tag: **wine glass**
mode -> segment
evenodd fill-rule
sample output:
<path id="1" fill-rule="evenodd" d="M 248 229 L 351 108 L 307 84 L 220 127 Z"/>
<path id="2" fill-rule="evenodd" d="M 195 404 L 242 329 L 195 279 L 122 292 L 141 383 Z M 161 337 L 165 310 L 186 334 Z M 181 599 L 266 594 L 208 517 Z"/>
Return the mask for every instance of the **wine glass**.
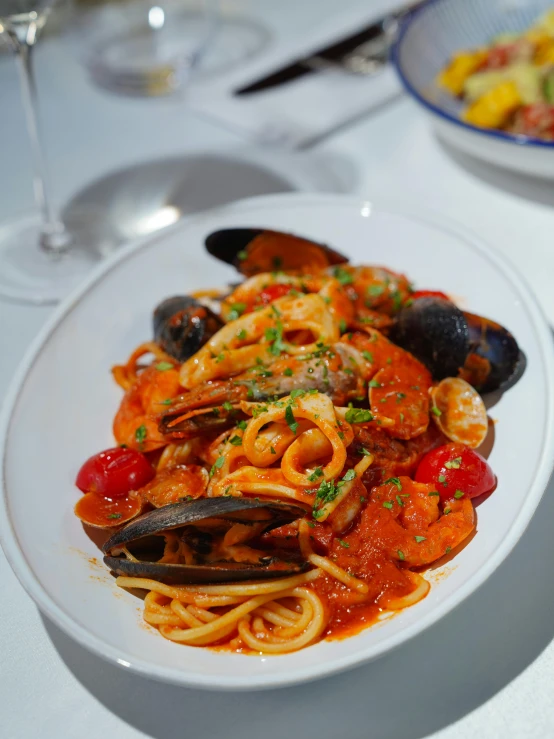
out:
<path id="1" fill-rule="evenodd" d="M 0 0 L 0 34 L 7 42 L 15 56 L 18 68 L 30 150 L 34 172 L 34 192 L 38 213 L 25 216 L 0 225 L 0 295 L 29 302 L 40 303 L 54 302 L 76 284 L 85 272 L 99 256 L 76 247 L 83 224 L 76 222 L 70 227 L 62 222 L 52 206 L 47 185 L 47 176 L 38 123 L 37 100 L 33 67 L 33 51 L 56 0 Z"/>
<path id="2" fill-rule="evenodd" d="M 58 0 L 0 0 L 0 36 L 6 40 L 15 56 L 19 70 L 23 103 L 34 170 L 34 193 L 38 212 L 0 225 L 0 296 L 33 303 L 54 303 L 69 292 L 102 256 L 121 243 L 112 239 L 105 217 L 91 206 L 64 212 L 64 220 L 53 207 L 47 185 L 47 175 L 38 122 L 37 99 L 33 69 L 33 52 L 42 30 Z M 205 17 L 206 23 L 198 22 L 191 37 L 199 51 L 190 55 L 190 68 L 195 65 L 210 36 L 206 29 L 212 29 L 215 23 L 217 0 L 201 0 L 200 8 L 211 7 L 211 14 Z M 162 9 L 154 3 L 138 3 L 138 11 L 154 34 L 165 26 Z M 123 2 L 117 6 L 117 16 L 123 29 L 133 29 L 135 3 Z M 125 35 L 108 37 L 115 54 L 119 47 L 123 56 L 130 56 Z M 189 49 L 196 48 L 191 40 Z M 77 12 L 83 13 L 82 6 Z M 138 52 L 143 53 L 141 45 Z"/>

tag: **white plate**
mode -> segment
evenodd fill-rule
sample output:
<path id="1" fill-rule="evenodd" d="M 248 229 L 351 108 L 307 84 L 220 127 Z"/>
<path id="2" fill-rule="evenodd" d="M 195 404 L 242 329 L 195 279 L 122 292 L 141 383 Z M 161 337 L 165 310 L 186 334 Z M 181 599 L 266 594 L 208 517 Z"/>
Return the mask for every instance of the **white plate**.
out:
<path id="1" fill-rule="evenodd" d="M 281 686 L 328 675 L 384 654 L 435 622 L 482 584 L 513 548 L 538 504 L 553 464 L 554 436 L 552 385 L 554 366 L 551 334 L 539 307 L 517 274 L 475 237 L 457 226 L 411 212 L 340 197 L 285 195 L 247 201 L 208 213 L 114 255 L 59 309 L 31 347 L 10 390 L 3 416 L 3 488 L 0 530 L 4 550 L 19 579 L 41 609 L 73 638 L 112 662 L 154 678 L 197 687 L 239 689 Z M 496 439 L 490 460 L 499 480 L 497 491 L 478 508 L 478 533 L 451 564 L 431 575 L 432 589 L 427 599 L 353 638 L 321 643 L 291 655 L 261 657 L 221 653 L 172 644 L 142 623 L 140 601 L 115 587 L 110 574 L 87 560 L 100 555 L 71 511 L 79 495 L 72 484 L 79 466 L 91 454 L 112 444 L 111 422 L 121 394 L 110 377 L 109 366 L 124 359 L 137 344 L 151 336 L 151 309 L 166 296 L 237 279 L 233 269 L 208 257 L 202 246 L 206 233 L 229 226 L 261 226 L 293 231 L 333 245 L 357 262 L 384 264 L 407 273 L 420 287 L 436 287 L 462 297 L 464 307 L 502 322 L 513 331 L 529 361 L 523 377 L 491 411 L 496 423 Z"/>

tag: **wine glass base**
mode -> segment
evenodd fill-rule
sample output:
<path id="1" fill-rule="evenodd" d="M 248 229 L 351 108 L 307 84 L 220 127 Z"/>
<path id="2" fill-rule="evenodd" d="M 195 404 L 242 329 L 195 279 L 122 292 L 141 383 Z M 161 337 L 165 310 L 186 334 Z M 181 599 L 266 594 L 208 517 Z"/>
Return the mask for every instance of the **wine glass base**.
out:
<path id="1" fill-rule="evenodd" d="M 41 223 L 38 215 L 28 215 L 0 225 L 0 296 L 14 300 L 28 303 L 41 304 L 55 303 L 70 292 L 84 277 L 102 256 L 96 249 L 82 248 L 88 245 L 83 238 L 88 220 L 80 224 L 74 222 L 68 226 L 69 232 L 73 245 L 70 249 L 59 254 L 49 253 L 40 248 Z"/>

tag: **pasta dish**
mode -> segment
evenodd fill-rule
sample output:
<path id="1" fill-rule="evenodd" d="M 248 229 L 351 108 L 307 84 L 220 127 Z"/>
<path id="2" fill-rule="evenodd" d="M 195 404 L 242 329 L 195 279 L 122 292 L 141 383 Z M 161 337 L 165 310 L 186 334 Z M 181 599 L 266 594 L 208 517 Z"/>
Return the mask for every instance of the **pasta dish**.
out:
<path id="1" fill-rule="evenodd" d="M 554 10 L 550 10 L 531 27 L 520 33 L 504 33 L 491 40 L 488 45 L 476 49 L 458 50 L 436 79 L 439 86 L 465 102 L 465 108 L 462 117 L 466 122 L 482 128 L 503 130 L 516 135 L 523 135 L 550 141 L 554 141 Z"/>
<path id="2" fill-rule="evenodd" d="M 83 494 L 74 509 L 83 524 L 105 530 L 104 561 L 120 586 L 144 598 L 144 620 L 167 639 L 182 644 L 252 653 L 287 653 L 326 639 L 349 636 L 374 623 L 382 613 L 403 609 L 425 598 L 430 588 L 424 569 L 454 554 L 469 542 L 476 529 L 475 501 L 494 490 L 497 481 L 481 450 L 490 428 L 482 394 L 513 384 L 521 365 L 518 344 L 505 328 L 483 317 L 460 310 L 444 292 L 414 289 L 407 277 L 382 267 L 353 265 L 336 250 L 289 234 L 244 228 L 219 231 L 206 238 L 208 253 L 235 266 L 245 279 L 227 288 L 168 298 L 153 311 L 153 338 L 137 347 L 126 361 L 111 370 L 124 395 L 112 423 L 117 446 L 92 456 L 80 469 L 75 483 Z"/>

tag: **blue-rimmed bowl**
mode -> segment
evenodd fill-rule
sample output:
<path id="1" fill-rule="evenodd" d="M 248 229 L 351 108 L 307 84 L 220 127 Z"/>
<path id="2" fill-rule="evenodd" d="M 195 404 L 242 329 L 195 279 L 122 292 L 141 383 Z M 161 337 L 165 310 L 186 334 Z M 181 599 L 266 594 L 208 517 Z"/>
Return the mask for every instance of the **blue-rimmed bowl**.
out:
<path id="1" fill-rule="evenodd" d="M 394 63 L 405 88 L 422 106 L 432 119 L 438 132 L 447 142 L 466 153 L 493 164 L 533 176 L 554 179 L 554 142 L 546 142 L 538 139 L 475 127 L 461 120 L 462 102 L 440 89 L 435 83 L 436 77 L 455 51 L 479 46 L 488 43 L 491 38 L 501 33 L 523 31 L 534 23 L 536 19 L 554 6 L 554 0 L 429 0 L 405 17 L 392 52 Z"/>

